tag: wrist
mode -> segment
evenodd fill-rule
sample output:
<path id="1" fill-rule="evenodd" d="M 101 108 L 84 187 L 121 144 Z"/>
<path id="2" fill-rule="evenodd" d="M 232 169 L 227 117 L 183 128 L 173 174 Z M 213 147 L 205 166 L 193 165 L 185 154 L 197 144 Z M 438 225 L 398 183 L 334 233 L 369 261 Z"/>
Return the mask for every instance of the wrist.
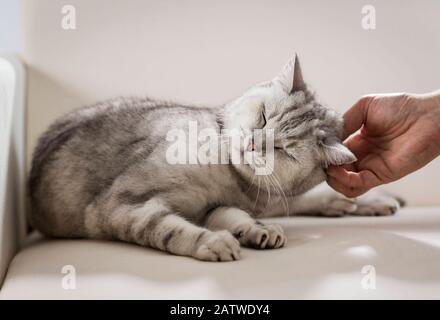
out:
<path id="1" fill-rule="evenodd" d="M 432 113 L 431 121 L 434 123 L 436 130 L 436 140 L 438 141 L 434 141 L 434 144 L 438 146 L 438 155 L 440 155 L 440 90 L 427 94 L 426 101 L 427 99 L 427 107 L 431 109 L 430 110 Z"/>
<path id="2" fill-rule="evenodd" d="M 438 90 L 433 92 L 422 94 L 410 94 L 411 98 L 416 101 L 415 102 L 415 103 L 425 109 L 429 112 L 435 112 L 440 110 L 440 90 Z"/>
<path id="3" fill-rule="evenodd" d="M 434 91 L 432 98 L 434 106 L 435 109 L 436 107 L 436 110 L 440 112 L 439 109 L 440 111 L 440 90 L 435 92 Z"/>
<path id="4" fill-rule="evenodd" d="M 409 95 L 413 105 L 419 110 L 419 116 L 424 119 L 432 125 L 428 126 L 434 131 L 431 136 L 437 141 L 433 141 L 434 144 L 439 146 L 439 155 L 440 153 L 440 90 L 429 93 L 423 94 L 411 94 Z"/>

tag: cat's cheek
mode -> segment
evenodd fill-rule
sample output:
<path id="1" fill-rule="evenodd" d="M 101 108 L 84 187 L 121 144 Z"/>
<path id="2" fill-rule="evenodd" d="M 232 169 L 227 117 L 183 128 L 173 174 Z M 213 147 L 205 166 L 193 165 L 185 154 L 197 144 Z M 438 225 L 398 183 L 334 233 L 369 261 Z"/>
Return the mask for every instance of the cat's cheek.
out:
<path id="1" fill-rule="evenodd" d="M 243 154 L 243 158 L 245 162 L 244 163 L 249 166 L 254 170 L 255 170 L 255 166 L 253 158 L 253 152 L 245 151 Z"/>

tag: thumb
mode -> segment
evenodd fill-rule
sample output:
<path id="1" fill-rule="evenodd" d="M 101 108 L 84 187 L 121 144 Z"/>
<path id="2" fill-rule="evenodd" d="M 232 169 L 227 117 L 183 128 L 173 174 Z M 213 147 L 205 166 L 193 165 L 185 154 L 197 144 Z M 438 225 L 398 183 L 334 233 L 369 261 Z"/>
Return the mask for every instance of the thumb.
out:
<path id="1" fill-rule="evenodd" d="M 368 107 L 370 103 L 374 96 L 364 96 L 355 103 L 350 109 L 346 111 L 343 117 L 344 119 L 344 128 L 343 135 L 342 139 L 344 140 L 353 133 L 360 129 L 367 119 Z"/>

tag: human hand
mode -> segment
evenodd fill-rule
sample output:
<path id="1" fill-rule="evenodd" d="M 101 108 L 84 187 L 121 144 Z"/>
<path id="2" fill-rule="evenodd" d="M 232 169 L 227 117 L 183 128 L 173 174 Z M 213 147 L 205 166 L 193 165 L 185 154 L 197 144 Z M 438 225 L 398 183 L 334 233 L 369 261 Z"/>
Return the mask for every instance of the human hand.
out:
<path id="1" fill-rule="evenodd" d="M 328 168 L 327 173 L 329 186 L 349 197 L 356 197 L 376 186 L 394 181 L 424 166 L 440 154 L 440 92 L 425 95 L 403 94 L 392 94 L 370 95 L 362 98 L 344 114 L 344 143 L 358 158 L 357 162 L 347 165 Z"/>

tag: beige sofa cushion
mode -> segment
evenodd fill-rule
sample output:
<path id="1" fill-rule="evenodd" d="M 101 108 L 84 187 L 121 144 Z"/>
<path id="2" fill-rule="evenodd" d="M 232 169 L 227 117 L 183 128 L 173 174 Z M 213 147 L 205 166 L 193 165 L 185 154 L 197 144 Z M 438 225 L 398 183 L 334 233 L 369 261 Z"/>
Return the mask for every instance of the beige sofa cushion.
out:
<path id="1" fill-rule="evenodd" d="M 440 208 L 404 209 L 394 217 L 349 218 L 284 218 L 275 220 L 283 225 L 288 236 L 287 248 L 267 251 L 245 249 L 241 261 L 227 263 L 210 263 L 197 261 L 191 258 L 174 256 L 161 252 L 128 244 L 83 240 L 39 240 L 29 246 L 18 254 L 12 263 L 0 294 L 2 299 L 23 298 L 89 299 L 102 298 L 166 299 L 215 298 L 245 299 L 336 298 L 436 298 L 440 298 Z M 65 290 L 62 286 L 62 268 L 66 265 L 74 265 L 76 273 L 76 290 Z M 363 285 L 372 277 L 371 269 L 366 275 L 361 270 L 368 265 L 373 265 L 376 273 L 375 289 L 364 289 Z"/>

